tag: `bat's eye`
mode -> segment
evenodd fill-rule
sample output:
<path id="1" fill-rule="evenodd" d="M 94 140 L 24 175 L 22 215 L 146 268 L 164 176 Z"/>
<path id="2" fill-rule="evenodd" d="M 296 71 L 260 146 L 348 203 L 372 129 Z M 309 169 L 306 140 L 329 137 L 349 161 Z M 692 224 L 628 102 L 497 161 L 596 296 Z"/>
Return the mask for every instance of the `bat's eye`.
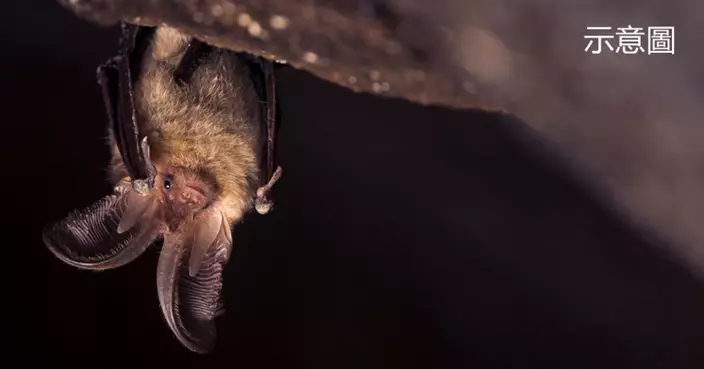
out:
<path id="1" fill-rule="evenodd" d="M 173 185 L 170 179 L 166 178 L 167 179 L 164 179 L 163 185 L 164 189 L 169 190 L 171 189 Z"/>

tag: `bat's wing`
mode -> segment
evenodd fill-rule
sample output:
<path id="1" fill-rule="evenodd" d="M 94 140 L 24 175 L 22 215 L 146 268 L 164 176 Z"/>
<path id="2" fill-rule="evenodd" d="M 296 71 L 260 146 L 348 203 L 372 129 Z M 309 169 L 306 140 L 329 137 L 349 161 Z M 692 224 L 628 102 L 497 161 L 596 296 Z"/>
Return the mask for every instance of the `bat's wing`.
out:
<path id="1" fill-rule="evenodd" d="M 250 68 L 252 71 L 252 78 L 260 100 L 264 102 L 262 106 L 262 116 L 265 123 L 261 125 L 265 128 L 264 136 L 265 140 L 263 147 L 262 162 L 260 165 L 262 169 L 262 182 L 256 192 L 255 203 L 255 208 L 258 213 L 264 215 L 271 211 L 274 203 L 271 197 L 271 190 L 273 186 L 279 179 L 282 173 L 282 168 L 275 165 L 275 142 L 279 119 L 276 89 L 276 81 L 274 71 L 275 62 L 257 57 L 255 58 L 250 58 Z"/>
<path id="2" fill-rule="evenodd" d="M 135 109 L 133 91 L 133 84 L 138 76 L 141 63 L 149 38 L 153 35 L 154 29 L 149 27 L 143 27 L 125 23 L 121 23 L 122 36 L 118 53 L 99 67 L 97 73 L 98 81 L 101 87 L 110 126 L 116 139 L 116 143 L 135 190 L 142 194 L 153 188 L 155 170 L 149 158 L 148 146 L 140 138 Z"/>
<path id="3" fill-rule="evenodd" d="M 43 232 L 44 242 L 54 255 L 64 262 L 77 268 L 95 270 L 111 269 L 127 264 L 143 253 L 156 239 L 160 233 L 159 223 L 155 221 L 147 222 L 134 222 L 135 217 L 156 219 L 157 203 L 131 190 L 128 186 L 118 186 L 113 194 L 105 197 L 87 208 L 77 210 L 61 221 L 48 225 Z"/>
<path id="4" fill-rule="evenodd" d="M 212 207 L 210 212 L 204 215 L 206 219 L 181 233 L 165 235 L 163 247 L 161 251 L 157 269 L 157 286 L 159 299 L 163 314 L 170 328 L 182 344 L 196 353 L 206 353 L 213 349 L 216 339 L 215 319 L 222 311 L 222 275 L 232 247 L 232 240 L 229 226 L 222 215 Z M 217 236 L 213 238 L 207 236 L 213 226 L 217 227 Z M 199 233 L 198 227 L 205 231 Z"/>

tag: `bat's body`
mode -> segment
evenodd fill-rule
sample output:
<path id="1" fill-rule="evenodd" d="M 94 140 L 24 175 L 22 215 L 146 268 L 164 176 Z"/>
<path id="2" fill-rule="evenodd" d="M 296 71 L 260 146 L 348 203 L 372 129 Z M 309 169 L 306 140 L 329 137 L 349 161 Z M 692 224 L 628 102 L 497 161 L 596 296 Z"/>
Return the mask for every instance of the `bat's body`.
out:
<path id="1" fill-rule="evenodd" d="M 158 172 L 156 190 L 164 190 L 163 181 L 170 177 L 174 188 L 193 198 L 204 197 L 205 205 L 215 206 L 222 212 L 229 224 L 235 223 L 250 209 L 258 183 L 261 122 L 257 98 L 246 68 L 232 52 L 222 49 L 215 49 L 199 60 L 199 65 L 186 84 L 173 77 L 183 58 L 191 39 L 173 28 L 163 27 L 156 30 L 152 43 L 147 51 L 135 87 L 135 105 L 140 133 L 147 137 L 152 163 Z M 112 177 L 115 186 L 121 180 L 129 178 L 114 138 L 110 135 L 113 144 Z M 178 189 L 179 184 L 186 187 Z"/>
<path id="2" fill-rule="evenodd" d="M 68 264 L 81 268 L 96 270 L 115 268 L 131 262 L 159 238 L 164 240 L 157 268 L 157 287 L 161 308 L 168 324 L 179 340 L 191 350 L 203 353 L 213 348 L 215 337 L 214 319 L 221 310 L 222 273 L 232 247 L 231 227 L 256 205 L 258 211 L 263 214 L 271 207 L 265 195 L 280 175 L 280 168 L 263 187 L 259 164 L 271 158 L 273 112 L 267 108 L 265 120 L 262 106 L 274 100 L 272 91 L 267 91 L 267 101 L 262 101 L 256 89 L 251 67 L 243 56 L 232 51 L 211 47 L 163 25 L 155 30 L 140 59 L 120 55 L 115 62 L 117 73 L 101 69 L 101 83 L 109 97 L 107 107 L 111 119 L 110 140 L 113 156 L 109 171 L 115 192 L 88 208 L 75 211 L 62 221 L 48 227 L 44 233 L 45 243 L 55 255 Z M 133 178 L 135 172 L 146 174 L 148 178 Z M 131 28 L 123 28 L 126 34 L 136 37 Z M 136 186 L 141 181 L 149 186 Z"/>

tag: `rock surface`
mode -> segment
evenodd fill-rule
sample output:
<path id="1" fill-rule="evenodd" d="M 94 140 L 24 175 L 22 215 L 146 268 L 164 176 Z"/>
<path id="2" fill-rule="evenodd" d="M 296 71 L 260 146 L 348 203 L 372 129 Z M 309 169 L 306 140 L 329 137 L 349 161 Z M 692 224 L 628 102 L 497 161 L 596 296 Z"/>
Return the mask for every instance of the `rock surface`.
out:
<path id="1" fill-rule="evenodd" d="M 264 1 L 254 0 L 236 1 L 226 0 L 210 1 L 204 0 L 186 1 L 160 0 L 147 2 L 126 0 L 59 0 L 62 4 L 86 19 L 108 26 L 122 20 L 144 25 L 171 24 L 215 45 L 237 50 L 245 50 L 271 59 L 284 60 L 296 68 L 305 69 L 319 77 L 355 90 L 389 96 L 406 98 L 418 102 L 466 107 L 491 106 L 486 94 L 477 94 L 477 81 L 468 73 L 448 62 L 443 51 L 449 43 L 447 31 L 420 19 L 407 18 L 390 8 L 391 4 L 374 1 L 323 1 L 283 0 Z"/>
<path id="2" fill-rule="evenodd" d="M 677 254 L 704 271 L 704 232 L 699 225 L 704 217 L 704 123 L 704 51 L 704 2 L 696 0 L 658 0 L 646 2 L 631 0 L 518 1 L 494 0 L 377 0 L 355 1 L 332 0 L 58 0 L 63 5 L 85 19 L 108 26 L 122 20 L 145 25 L 171 24 L 216 45 L 287 61 L 290 65 L 354 90 L 411 100 L 418 103 L 503 111 L 517 115 L 542 134 L 558 143 L 565 153 L 637 219 L 661 229 L 665 237 L 678 245 Z M 645 34 L 640 39 L 643 50 L 630 56 L 619 49 L 619 35 L 610 40 L 613 51 L 604 45 L 601 55 L 586 51 L 588 26 L 610 26 L 612 36 L 622 27 L 639 27 Z M 648 54 L 648 26 L 675 26 L 675 54 Z"/>

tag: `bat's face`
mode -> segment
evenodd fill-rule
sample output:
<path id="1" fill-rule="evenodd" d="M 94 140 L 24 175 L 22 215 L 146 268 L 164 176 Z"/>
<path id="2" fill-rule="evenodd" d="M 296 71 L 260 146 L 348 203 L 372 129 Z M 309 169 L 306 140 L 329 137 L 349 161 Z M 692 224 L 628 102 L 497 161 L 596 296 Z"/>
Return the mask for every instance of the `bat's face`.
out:
<path id="1" fill-rule="evenodd" d="M 166 167 L 158 170 L 158 174 L 155 179 L 155 190 L 162 208 L 162 216 L 169 232 L 177 232 L 182 224 L 190 221 L 201 211 L 213 201 L 214 188 L 199 178 L 197 174 L 182 168 Z"/>
<path id="2" fill-rule="evenodd" d="M 164 317 L 177 338 L 192 351 L 205 353 L 213 347 L 215 340 L 214 318 L 220 310 L 221 274 L 228 259 L 232 243 L 229 223 L 218 207 L 214 186 L 201 179 L 198 174 L 179 168 L 157 167 L 154 188 L 146 194 L 140 194 L 133 190 L 128 180 L 122 181 L 115 189 L 115 193 L 105 197 L 91 206 L 75 211 L 63 220 L 47 227 L 44 233 L 44 241 L 54 255 L 66 263 L 82 269 L 98 270 L 115 268 L 127 264 L 139 256 L 160 237 L 164 240 L 157 268 L 157 290 Z"/>

